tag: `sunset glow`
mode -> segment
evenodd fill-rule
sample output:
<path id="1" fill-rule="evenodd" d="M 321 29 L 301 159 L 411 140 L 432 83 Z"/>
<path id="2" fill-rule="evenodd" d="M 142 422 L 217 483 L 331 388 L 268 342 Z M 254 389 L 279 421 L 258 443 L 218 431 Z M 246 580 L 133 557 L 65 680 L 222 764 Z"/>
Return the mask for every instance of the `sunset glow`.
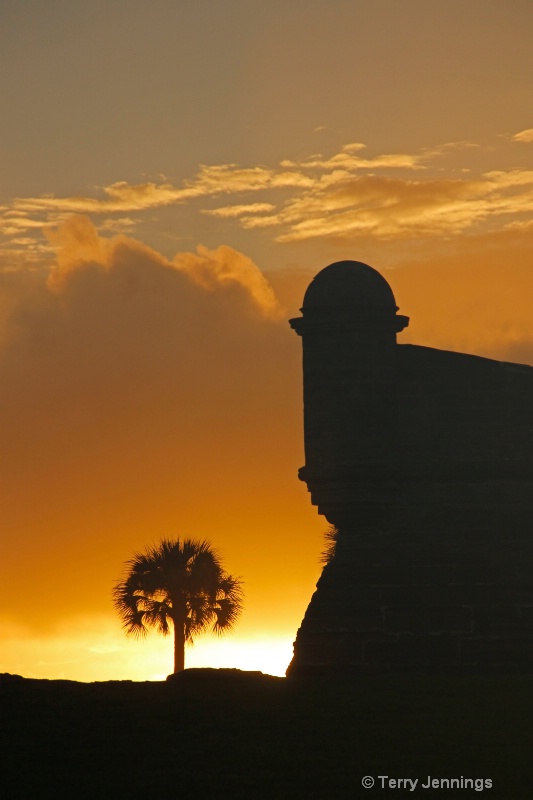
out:
<path id="1" fill-rule="evenodd" d="M 2 628 L 2 637 L 4 642 L 2 670 L 32 678 L 74 679 L 84 681 L 105 680 L 164 680 L 172 670 L 172 637 L 164 638 L 153 634 L 144 639 L 125 638 L 113 617 L 94 617 L 77 619 L 77 629 L 64 625 L 51 636 L 35 636 L 19 630 Z M 282 677 L 292 656 L 292 633 L 287 633 L 240 636 L 237 632 L 230 637 L 204 636 L 186 648 L 186 667 L 234 668 L 257 671 Z"/>
<path id="2" fill-rule="evenodd" d="M 286 322 L 298 313 L 307 284 L 321 267 L 344 258 L 367 262 L 384 274 L 411 325 L 398 340 L 533 365 L 533 93 L 532 4 L 521 0 L 508 4 L 482 0 L 436 5 L 419 0 L 367 2 L 248 3 L 98 2 L 6 2 L 2 9 L 3 177 L 0 201 L 0 528 L 1 546 L 0 671 L 45 678 L 157 680 L 171 672 L 171 638 L 126 639 L 112 607 L 111 592 L 129 555 L 165 537 L 207 538 L 221 551 L 226 569 L 245 580 L 245 611 L 234 633 L 222 638 L 206 635 L 187 650 L 186 666 L 229 666 L 282 675 L 291 657 L 293 640 L 320 573 L 319 559 L 328 522 L 319 517 L 296 473 L 304 462 L 300 343 Z"/>

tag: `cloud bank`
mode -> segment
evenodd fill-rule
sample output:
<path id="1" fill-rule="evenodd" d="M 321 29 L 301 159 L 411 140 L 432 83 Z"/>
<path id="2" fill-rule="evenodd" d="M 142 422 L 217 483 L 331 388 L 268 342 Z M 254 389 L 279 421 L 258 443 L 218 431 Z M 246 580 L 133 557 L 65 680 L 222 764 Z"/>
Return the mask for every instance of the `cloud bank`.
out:
<path id="1" fill-rule="evenodd" d="M 318 570 L 314 549 L 296 556 L 310 530 L 322 529 L 295 474 L 301 459 L 299 351 L 269 283 L 251 259 L 227 246 L 178 254 L 172 262 L 139 241 L 124 236 L 102 239 L 86 217 L 74 217 L 48 236 L 58 256 L 47 277 L 41 273 L 8 273 L 0 285 L 0 309 L 4 310 L 0 355 L 0 421 L 3 560 L 0 569 L 2 615 L 20 624 L 44 628 L 61 619 L 89 613 L 112 613 L 110 589 L 131 552 L 166 535 L 204 536 L 217 542 L 234 572 L 244 575 L 253 612 L 249 626 L 266 625 L 280 587 L 303 596 L 294 602 L 295 626 Z M 24 569 L 24 592 L 20 591 L 20 569 Z M 283 544 L 284 566 L 277 562 Z M 270 581 L 275 569 L 278 583 Z"/>

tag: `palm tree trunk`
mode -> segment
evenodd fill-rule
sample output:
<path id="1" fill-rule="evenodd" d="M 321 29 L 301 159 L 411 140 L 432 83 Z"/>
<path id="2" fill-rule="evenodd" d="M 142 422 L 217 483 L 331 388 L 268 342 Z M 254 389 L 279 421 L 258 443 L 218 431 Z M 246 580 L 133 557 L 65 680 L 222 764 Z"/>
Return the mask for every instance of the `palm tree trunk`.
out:
<path id="1" fill-rule="evenodd" d="M 185 668 L 185 627 L 183 623 L 178 623 L 174 622 L 174 674 L 183 671 Z"/>

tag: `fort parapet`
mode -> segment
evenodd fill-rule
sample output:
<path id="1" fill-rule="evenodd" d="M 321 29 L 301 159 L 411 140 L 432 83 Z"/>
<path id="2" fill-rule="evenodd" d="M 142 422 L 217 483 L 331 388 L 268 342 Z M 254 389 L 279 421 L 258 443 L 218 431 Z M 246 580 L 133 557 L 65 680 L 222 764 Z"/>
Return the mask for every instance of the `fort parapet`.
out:
<path id="1" fill-rule="evenodd" d="M 418 346 L 397 344 L 396 335 L 408 325 L 408 318 L 400 315 L 390 285 L 375 269 L 356 261 L 340 261 L 325 268 L 312 281 L 304 297 L 301 317 L 289 321 L 303 343 L 305 465 L 298 474 L 308 487 L 313 504 L 339 532 L 334 556 L 324 569 L 299 630 L 287 675 L 376 673 L 408 671 L 453 673 L 533 672 L 533 367 Z"/>

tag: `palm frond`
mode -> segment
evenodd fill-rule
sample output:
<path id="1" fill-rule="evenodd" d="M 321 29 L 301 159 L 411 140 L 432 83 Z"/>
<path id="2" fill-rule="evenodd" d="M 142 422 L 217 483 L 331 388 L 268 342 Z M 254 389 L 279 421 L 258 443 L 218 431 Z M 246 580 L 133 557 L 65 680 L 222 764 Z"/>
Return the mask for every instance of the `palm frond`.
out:
<path id="1" fill-rule="evenodd" d="M 326 565 L 331 562 L 334 557 L 336 550 L 339 530 L 333 525 L 324 533 L 325 541 L 325 545 L 319 559 L 320 563 Z"/>

